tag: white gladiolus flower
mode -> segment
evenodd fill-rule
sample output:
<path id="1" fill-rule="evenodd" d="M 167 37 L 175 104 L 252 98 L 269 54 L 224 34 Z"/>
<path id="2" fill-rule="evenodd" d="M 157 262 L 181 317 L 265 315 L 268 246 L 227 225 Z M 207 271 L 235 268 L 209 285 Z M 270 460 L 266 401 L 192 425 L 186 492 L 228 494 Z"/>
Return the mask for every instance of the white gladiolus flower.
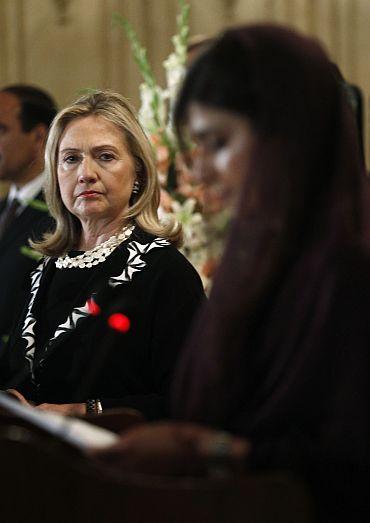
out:
<path id="1" fill-rule="evenodd" d="M 141 44 L 133 28 L 127 20 L 120 18 L 119 21 L 124 29 L 131 43 L 135 59 L 141 71 L 144 82 L 140 86 L 140 96 L 141 104 L 138 114 L 138 118 L 154 149 L 157 165 L 157 174 L 164 190 L 161 196 L 161 206 L 158 211 L 160 221 L 164 223 L 174 219 L 181 223 L 183 230 L 183 245 L 181 250 L 198 271 L 201 277 L 206 290 L 209 290 L 213 273 L 214 261 L 218 259 L 222 250 L 222 243 L 224 224 L 225 220 L 220 219 L 215 225 L 212 235 L 199 209 L 200 205 L 196 191 L 191 191 L 191 183 L 180 176 L 177 177 L 178 188 L 174 182 L 169 183 L 169 172 L 173 175 L 184 167 L 181 162 L 176 163 L 176 157 L 178 150 L 178 145 L 173 126 L 173 109 L 178 92 L 186 72 L 187 52 L 187 45 L 189 33 L 189 5 L 183 0 L 178 0 L 181 9 L 177 19 L 178 32 L 172 39 L 173 51 L 163 63 L 166 75 L 166 85 L 164 89 L 157 84 L 152 68 L 147 58 L 147 51 Z"/>
<path id="2" fill-rule="evenodd" d="M 153 94 L 152 90 L 146 83 L 142 83 L 139 87 L 140 93 L 141 105 L 138 114 L 139 119 L 143 128 L 147 131 L 151 132 L 153 125 L 153 119 L 154 115 L 152 106 Z"/>
<path id="3" fill-rule="evenodd" d="M 145 83 L 140 84 L 140 93 L 141 105 L 138 113 L 139 121 L 148 135 L 156 132 L 160 127 L 164 128 L 167 119 L 166 100 L 165 92 L 157 85 L 154 89 Z M 158 121 L 156 121 L 156 116 L 157 114 Z M 156 112 L 154 108 L 156 105 Z"/>

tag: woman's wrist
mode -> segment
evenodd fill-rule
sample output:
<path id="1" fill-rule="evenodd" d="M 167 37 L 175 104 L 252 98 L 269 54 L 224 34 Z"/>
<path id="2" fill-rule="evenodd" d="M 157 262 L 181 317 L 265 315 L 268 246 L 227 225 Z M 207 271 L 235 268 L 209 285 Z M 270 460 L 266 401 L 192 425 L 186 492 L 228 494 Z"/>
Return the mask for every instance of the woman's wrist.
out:
<path id="1" fill-rule="evenodd" d="M 85 401 L 86 409 L 86 414 L 91 414 L 98 415 L 102 414 L 102 407 L 100 399 L 89 399 Z"/>

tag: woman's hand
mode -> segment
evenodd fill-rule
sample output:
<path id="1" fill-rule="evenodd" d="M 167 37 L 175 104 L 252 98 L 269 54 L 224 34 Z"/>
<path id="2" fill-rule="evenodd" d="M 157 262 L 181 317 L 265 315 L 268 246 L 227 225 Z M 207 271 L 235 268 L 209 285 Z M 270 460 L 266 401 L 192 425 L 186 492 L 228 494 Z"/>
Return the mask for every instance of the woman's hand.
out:
<path id="1" fill-rule="evenodd" d="M 224 466 L 228 469 L 241 469 L 250 449 L 249 441 L 200 425 L 185 423 L 169 423 L 143 424 L 122 434 L 118 443 L 108 449 L 91 451 L 91 455 L 112 468 L 127 472 L 137 472 L 151 474 L 169 474 L 173 475 L 186 474 L 203 474 Z"/>
<path id="2" fill-rule="evenodd" d="M 78 416 L 86 414 L 86 403 L 56 404 L 44 403 L 34 407 L 39 410 L 58 413 L 62 415 L 78 415 Z"/>
<path id="3" fill-rule="evenodd" d="M 7 389 L 6 392 L 17 400 L 24 405 L 30 406 L 40 410 L 54 412 L 58 413 L 62 415 L 86 415 L 86 403 L 57 404 L 52 404 L 44 403 L 37 406 L 27 400 L 20 392 L 15 389 Z"/>
<path id="4" fill-rule="evenodd" d="M 20 392 L 15 389 L 7 389 L 6 392 L 17 400 L 24 405 L 31 406 L 33 406 L 33 404 L 27 400 L 26 399 Z"/>

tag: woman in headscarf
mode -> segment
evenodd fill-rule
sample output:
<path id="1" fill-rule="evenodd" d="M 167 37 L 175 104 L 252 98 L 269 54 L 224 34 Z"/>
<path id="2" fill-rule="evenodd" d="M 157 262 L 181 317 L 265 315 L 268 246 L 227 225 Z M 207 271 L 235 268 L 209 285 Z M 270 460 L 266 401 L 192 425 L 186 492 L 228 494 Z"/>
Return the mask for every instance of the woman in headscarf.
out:
<path id="1" fill-rule="evenodd" d="M 285 468 L 303 475 L 312 487 L 322 521 L 354 521 L 367 501 L 361 490 L 368 484 L 370 460 L 370 319 L 370 273 L 367 212 L 368 190 L 361 161 L 353 115 L 342 84 L 321 47 L 313 40 L 275 26 L 250 26 L 228 30 L 191 65 L 178 100 L 175 118 L 182 143 L 193 140 L 193 172 L 206 187 L 209 210 L 229 208 L 231 224 L 225 252 L 216 276 L 209 303 L 205 305 L 192 332 L 174 382 L 173 415 L 181 423 L 147 426 L 131 431 L 106 456 L 121 457 L 124 470 L 187 472 L 206 468 L 208 456 L 241 460 L 246 469 Z"/>

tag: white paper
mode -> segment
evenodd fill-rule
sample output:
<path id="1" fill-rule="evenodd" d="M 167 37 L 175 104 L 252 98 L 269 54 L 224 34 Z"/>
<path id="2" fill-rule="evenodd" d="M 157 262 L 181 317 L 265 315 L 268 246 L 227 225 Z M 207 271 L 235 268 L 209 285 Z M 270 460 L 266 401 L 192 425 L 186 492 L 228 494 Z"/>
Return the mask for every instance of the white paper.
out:
<path id="1" fill-rule="evenodd" d="M 12 398 L 6 393 L 0 391 L 0 406 L 18 417 L 27 421 L 36 426 L 77 447 L 82 450 L 86 450 L 92 448 L 101 448 L 108 447 L 116 442 L 120 438 L 116 434 L 107 430 L 93 425 L 78 419 L 54 413 L 44 412 L 22 404 L 17 400 Z"/>

